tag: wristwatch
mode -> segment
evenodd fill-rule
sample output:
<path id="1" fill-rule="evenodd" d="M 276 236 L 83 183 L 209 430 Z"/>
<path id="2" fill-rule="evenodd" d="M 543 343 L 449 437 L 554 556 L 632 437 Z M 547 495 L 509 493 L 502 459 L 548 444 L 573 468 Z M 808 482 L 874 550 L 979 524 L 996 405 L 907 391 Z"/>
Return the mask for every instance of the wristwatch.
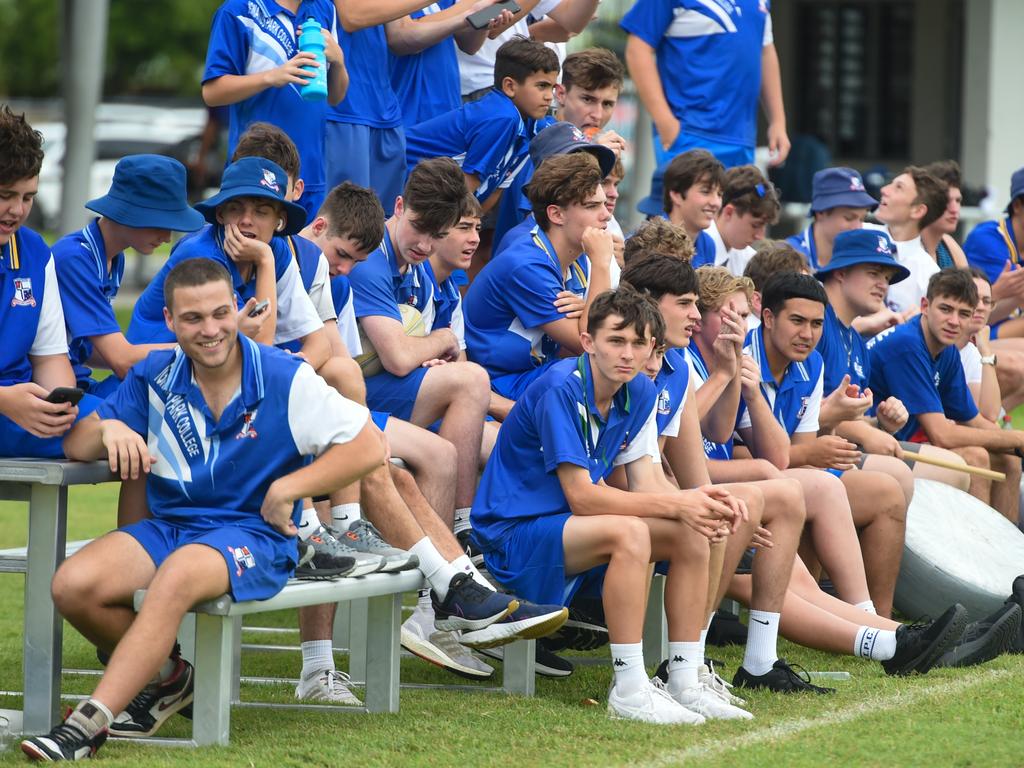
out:
<path id="1" fill-rule="evenodd" d="M 997 366 L 997 354 L 992 354 L 990 355 L 980 357 L 980 361 L 982 365 L 986 365 Z"/>

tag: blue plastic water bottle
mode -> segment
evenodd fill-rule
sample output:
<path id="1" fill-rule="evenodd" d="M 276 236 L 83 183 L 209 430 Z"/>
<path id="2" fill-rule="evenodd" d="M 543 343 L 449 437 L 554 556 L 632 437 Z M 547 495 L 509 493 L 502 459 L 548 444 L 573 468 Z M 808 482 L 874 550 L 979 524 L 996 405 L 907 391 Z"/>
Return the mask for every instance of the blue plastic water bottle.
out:
<path id="1" fill-rule="evenodd" d="M 309 18 L 302 24 L 302 29 L 299 39 L 299 52 L 312 52 L 316 57 L 320 67 L 314 69 L 308 67 L 304 68 L 315 76 L 300 89 L 301 97 L 307 101 L 322 101 L 326 99 L 328 91 L 327 82 L 327 64 L 325 54 L 325 44 L 323 38 L 321 25 L 315 19 Z"/>

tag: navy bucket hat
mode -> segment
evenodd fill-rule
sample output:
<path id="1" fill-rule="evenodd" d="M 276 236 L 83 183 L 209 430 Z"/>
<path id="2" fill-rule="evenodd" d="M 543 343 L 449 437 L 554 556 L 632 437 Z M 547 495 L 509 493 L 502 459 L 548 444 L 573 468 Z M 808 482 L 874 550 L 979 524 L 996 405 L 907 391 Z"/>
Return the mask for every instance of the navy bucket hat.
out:
<path id="1" fill-rule="evenodd" d="M 112 221 L 127 227 L 164 229 L 182 232 L 190 232 L 200 229 L 204 223 L 203 215 L 188 205 L 186 194 L 186 169 L 179 161 L 166 156 L 147 154 L 125 156 L 116 164 L 111 185 L 106 195 L 86 203 L 85 207 Z"/>
<path id="2" fill-rule="evenodd" d="M 543 160 L 551 156 L 583 151 L 593 154 L 598 161 L 603 178 L 610 174 L 615 164 L 616 156 L 612 149 L 603 145 L 590 142 L 580 129 L 570 123 L 564 121 L 555 123 L 543 129 L 530 141 L 529 152 L 534 166 L 538 167 Z"/>
<path id="3" fill-rule="evenodd" d="M 861 264 L 873 264 L 890 268 L 895 271 L 889 285 L 898 283 L 910 276 L 910 270 L 895 260 L 896 246 L 885 231 L 870 229 L 858 229 L 840 233 L 834 240 L 832 257 L 829 263 L 815 272 L 815 276 L 820 280 L 833 271 L 849 268 Z"/>
<path id="4" fill-rule="evenodd" d="M 298 204 L 285 200 L 287 188 L 287 175 L 281 167 L 268 159 L 257 157 L 245 157 L 229 165 L 223 173 L 221 188 L 217 194 L 195 206 L 211 224 L 216 224 L 216 208 L 222 204 L 239 197 L 259 197 L 274 200 L 282 204 L 286 211 L 286 219 L 284 228 L 275 234 L 290 235 L 298 233 L 305 225 L 307 216 L 306 211 Z"/>
<path id="5" fill-rule="evenodd" d="M 663 166 L 655 170 L 652 176 L 650 194 L 641 200 L 637 205 L 637 210 L 642 213 L 648 216 L 665 216 L 663 195 L 664 185 L 664 173 L 665 167 Z"/>
<path id="6" fill-rule="evenodd" d="M 863 180 L 859 172 L 853 169 L 844 167 L 835 167 L 821 170 L 814 174 L 812 184 L 812 201 L 810 209 L 811 214 L 839 207 L 864 208 L 873 209 L 878 206 L 878 201 L 866 192 Z"/>

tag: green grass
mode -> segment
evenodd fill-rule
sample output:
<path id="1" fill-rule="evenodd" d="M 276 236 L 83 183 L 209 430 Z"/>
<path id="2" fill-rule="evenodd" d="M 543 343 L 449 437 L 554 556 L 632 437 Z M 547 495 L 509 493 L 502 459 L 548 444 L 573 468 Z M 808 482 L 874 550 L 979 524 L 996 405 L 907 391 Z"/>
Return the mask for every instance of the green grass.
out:
<path id="1" fill-rule="evenodd" d="M 809 651 L 782 642 L 782 655 L 812 670 L 850 671 L 852 680 L 835 682 L 839 693 L 830 697 L 748 695 L 756 719 L 751 723 L 711 723 L 699 728 L 661 728 L 607 720 L 603 704 L 610 674 L 604 653 L 582 654 L 602 663 L 578 666 L 572 677 L 559 681 L 539 679 L 535 699 L 495 694 L 403 689 L 398 715 L 359 715 L 273 710 L 233 709 L 231 747 L 184 751 L 110 742 L 100 753 L 102 764 L 113 766 L 328 766 L 671 766 L 788 766 L 859 765 L 1020 766 L 1024 713 L 1024 657 L 1004 657 L 974 670 L 937 670 L 925 677 L 895 679 L 886 677 L 877 663 Z M 21 629 L 23 576 L 0 574 L 0 690 L 21 690 Z M 114 525 L 117 486 L 74 487 L 70 493 L 69 540 L 97 535 Z M 245 652 L 243 675 L 296 677 L 301 662 L 298 653 Z M 0 548 L 24 545 L 26 539 L 26 506 L 0 502 Z M 65 668 L 98 668 L 92 648 L 65 624 Z M 403 683 L 460 683 L 464 682 L 415 659 L 402 660 Z M 290 701 L 290 687 L 245 685 L 242 700 Z M 64 693 L 89 693 L 96 678 L 64 675 Z M 264 626 L 294 626 L 294 612 L 254 616 L 252 622 Z M 742 658 L 739 648 L 711 650 L 726 661 L 730 674 Z M 161 735 L 187 737 L 188 722 L 174 717 Z M 20 697 L 0 696 L 0 707 L 20 708 Z M 17 751 L 0 755 L 0 763 L 22 761 Z M 246 633 L 248 639 L 268 642 L 266 637 Z"/>

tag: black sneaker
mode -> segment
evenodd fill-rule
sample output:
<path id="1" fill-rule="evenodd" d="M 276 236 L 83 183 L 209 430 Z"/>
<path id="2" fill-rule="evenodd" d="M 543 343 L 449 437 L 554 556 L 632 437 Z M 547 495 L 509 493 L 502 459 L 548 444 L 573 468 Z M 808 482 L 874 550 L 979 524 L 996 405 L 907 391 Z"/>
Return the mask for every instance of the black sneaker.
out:
<path id="1" fill-rule="evenodd" d="M 609 640 L 607 627 L 603 623 L 603 611 L 600 619 L 595 618 L 579 608 L 574 604 L 569 606 L 568 618 L 563 626 L 556 632 L 544 640 L 547 646 L 552 652 L 567 649 L 582 651 L 594 650 L 607 644 Z"/>
<path id="2" fill-rule="evenodd" d="M 954 604 L 936 620 L 928 622 L 921 621 L 910 625 L 901 625 L 896 632 L 897 647 L 894 658 L 881 662 L 886 674 L 902 676 L 916 671 L 922 674 L 928 672 L 942 654 L 951 648 L 962 635 L 966 625 L 967 611 L 961 604 Z"/>
<path id="3" fill-rule="evenodd" d="M 480 630 L 498 621 L 516 610 L 520 602 L 510 595 L 499 593 L 488 589 L 477 583 L 469 574 L 461 572 L 451 578 L 447 595 L 443 601 L 439 600 L 435 591 L 431 590 L 431 598 L 435 616 L 434 623 L 437 629 L 446 631 L 465 630 Z"/>
<path id="4" fill-rule="evenodd" d="M 575 667 L 571 662 L 555 654 L 545 645 L 550 638 L 544 638 L 537 641 L 535 647 L 535 673 L 540 676 L 552 678 L 562 678 L 570 676 L 573 672 Z M 504 661 L 504 647 L 499 647 L 485 649 L 479 649 L 479 653 L 493 659 Z"/>
<path id="5" fill-rule="evenodd" d="M 1006 602 L 1017 604 L 1024 612 L 1024 575 L 1019 575 L 1013 582 L 1011 595 Z M 1017 632 L 1012 638 L 1007 650 L 1008 653 L 1024 654 L 1024 619 Z M 1024 516 L 1021 517 L 1022 521 L 1024 521 Z"/>
<path id="6" fill-rule="evenodd" d="M 69 713 L 65 721 L 52 729 L 48 734 L 24 739 L 20 745 L 23 753 L 33 760 L 50 762 L 91 758 L 107 739 L 107 728 L 101 729 L 96 735 L 90 736 L 81 721 L 93 718 L 99 712 L 87 701 L 79 705 L 77 709 Z"/>
<path id="7" fill-rule="evenodd" d="M 707 644 L 721 647 L 731 645 L 746 645 L 748 632 L 747 626 L 742 623 L 738 615 L 726 610 L 717 610 L 708 629 Z"/>
<path id="8" fill-rule="evenodd" d="M 152 736 L 168 718 L 188 706 L 193 700 L 194 671 L 192 665 L 186 661 L 180 659 L 178 666 L 171 678 L 164 683 L 147 685 L 128 705 L 123 712 L 117 715 L 109 728 L 111 735 L 122 737 L 136 738 Z"/>
<path id="9" fill-rule="evenodd" d="M 733 685 L 738 688 L 765 689 L 782 693 L 794 693 L 811 692 L 819 694 L 828 694 L 835 693 L 835 689 L 812 684 L 806 671 L 801 668 L 798 670 L 779 657 L 774 664 L 771 670 L 764 674 L 756 676 L 749 673 L 744 667 L 740 666 L 733 679 Z"/>
<path id="10" fill-rule="evenodd" d="M 962 636 L 955 646 L 940 656 L 934 666 L 938 667 L 964 667 L 982 664 L 995 658 L 1006 651 L 1020 631 L 1022 611 L 1019 605 L 1009 600 L 998 611 L 979 621 L 968 624 Z"/>
<path id="11" fill-rule="evenodd" d="M 472 535 L 472 529 L 466 529 L 455 534 L 459 544 L 475 567 L 480 568 L 484 565 L 484 560 L 482 551 L 477 547 Z"/>

